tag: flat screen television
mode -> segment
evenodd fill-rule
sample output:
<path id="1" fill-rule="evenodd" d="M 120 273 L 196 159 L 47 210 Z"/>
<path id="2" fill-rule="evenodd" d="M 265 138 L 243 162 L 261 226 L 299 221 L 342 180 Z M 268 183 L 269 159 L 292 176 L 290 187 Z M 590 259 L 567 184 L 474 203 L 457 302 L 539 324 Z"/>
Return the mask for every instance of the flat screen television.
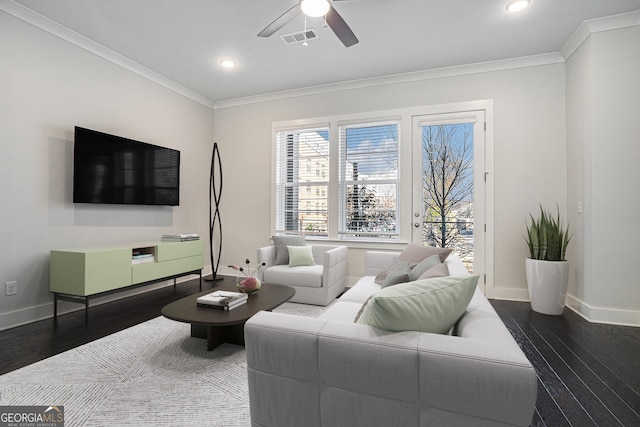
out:
<path id="1" fill-rule="evenodd" d="M 73 193 L 73 203 L 82 203 L 179 206 L 180 151 L 179 151 L 75 126 Z"/>

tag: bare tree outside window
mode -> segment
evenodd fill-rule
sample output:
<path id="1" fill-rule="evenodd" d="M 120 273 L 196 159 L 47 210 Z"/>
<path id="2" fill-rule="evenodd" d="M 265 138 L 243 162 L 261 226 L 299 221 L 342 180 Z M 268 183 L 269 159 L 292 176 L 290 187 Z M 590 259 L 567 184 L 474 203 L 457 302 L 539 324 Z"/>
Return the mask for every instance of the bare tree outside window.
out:
<path id="1" fill-rule="evenodd" d="M 423 241 L 432 246 L 452 248 L 464 258 L 473 255 L 473 125 L 469 123 L 441 124 L 422 127 L 423 179 L 423 198 L 424 214 Z"/>
<path id="2" fill-rule="evenodd" d="M 397 239 L 397 206 L 399 135 L 398 123 L 394 121 L 344 125 L 340 130 L 342 151 L 341 165 L 342 211 L 343 215 L 340 233 L 346 238 Z"/>

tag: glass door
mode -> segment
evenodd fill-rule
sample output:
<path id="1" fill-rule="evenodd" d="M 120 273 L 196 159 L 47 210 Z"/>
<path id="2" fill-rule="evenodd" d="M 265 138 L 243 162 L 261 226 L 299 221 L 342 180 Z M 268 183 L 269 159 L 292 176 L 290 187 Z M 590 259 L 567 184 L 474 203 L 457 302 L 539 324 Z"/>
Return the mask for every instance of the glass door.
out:
<path id="1" fill-rule="evenodd" d="M 413 121 L 413 179 L 413 215 L 412 240 L 433 246 L 452 248 L 454 252 L 460 256 L 469 271 L 482 275 L 484 271 L 485 207 L 484 141 L 485 127 L 484 111 L 476 111 L 414 116 Z"/>

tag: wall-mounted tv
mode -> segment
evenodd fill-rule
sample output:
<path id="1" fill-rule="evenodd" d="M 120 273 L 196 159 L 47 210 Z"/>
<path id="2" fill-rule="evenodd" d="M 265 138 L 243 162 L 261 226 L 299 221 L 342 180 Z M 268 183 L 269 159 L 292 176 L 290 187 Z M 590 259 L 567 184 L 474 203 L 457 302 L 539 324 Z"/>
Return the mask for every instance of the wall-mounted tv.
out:
<path id="1" fill-rule="evenodd" d="M 180 154 L 179 151 L 75 126 L 73 195 L 73 203 L 92 203 L 178 206 L 179 202 Z"/>

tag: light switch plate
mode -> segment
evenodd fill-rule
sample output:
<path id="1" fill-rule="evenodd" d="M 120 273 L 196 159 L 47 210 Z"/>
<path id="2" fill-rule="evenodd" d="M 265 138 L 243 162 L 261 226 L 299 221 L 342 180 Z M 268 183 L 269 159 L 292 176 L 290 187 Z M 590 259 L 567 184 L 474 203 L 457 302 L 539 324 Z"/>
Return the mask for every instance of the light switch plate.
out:
<path id="1" fill-rule="evenodd" d="M 11 281 L 5 283 L 5 295 L 7 296 L 16 295 L 17 293 L 17 281 Z"/>

